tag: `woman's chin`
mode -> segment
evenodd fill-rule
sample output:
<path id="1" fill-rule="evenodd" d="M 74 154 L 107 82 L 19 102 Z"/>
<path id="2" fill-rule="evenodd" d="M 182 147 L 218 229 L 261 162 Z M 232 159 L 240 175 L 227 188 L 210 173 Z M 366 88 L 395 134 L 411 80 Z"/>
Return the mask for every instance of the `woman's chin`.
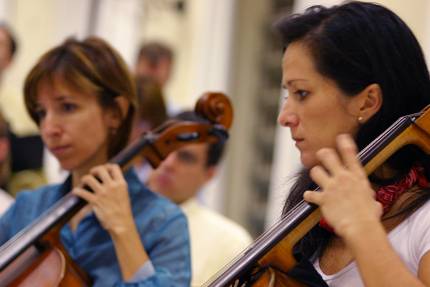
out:
<path id="1" fill-rule="evenodd" d="M 76 168 L 76 164 L 69 162 L 59 162 L 61 169 L 66 171 L 70 172 Z"/>
<path id="2" fill-rule="evenodd" d="M 300 159 L 301 157 L 301 162 L 304 168 L 309 169 L 316 165 L 317 163 L 316 158 L 307 153 L 302 153 Z"/>

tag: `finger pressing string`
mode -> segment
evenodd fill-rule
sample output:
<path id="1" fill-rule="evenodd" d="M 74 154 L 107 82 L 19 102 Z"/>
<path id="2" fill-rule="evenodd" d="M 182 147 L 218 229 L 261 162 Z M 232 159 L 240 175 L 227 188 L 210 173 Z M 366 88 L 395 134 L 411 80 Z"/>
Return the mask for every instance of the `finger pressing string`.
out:
<path id="1" fill-rule="evenodd" d="M 321 166 L 314 166 L 310 171 L 310 175 L 313 181 L 320 186 L 323 186 L 330 178 L 330 176 L 326 170 Z"/>
<path id="2" fill-rule="evenodd" d="M 107 168 L 111 177 L 115 180 L 122 179 L 123 177 L 121 168 L 116 164 L 109 164 L 108 163 Z"/>
<path id="3" fill-rule="evenodd" d="M 343 168 L 343 166 L 335 150 L 330 148 L 321 148 L 316 154 L 317 157 L 321 163 L 327 170 L 330 174 L 333 174 Z"/>
<path id="4" fill-rule="evenodd" d="M 91 170 L 91 174 L 99 179 L 100 181 L 105 183 L 110 181 L 111 180 L 111 176 L 108 171 L 105 165 L 104 166 L 100 166 L 96 167 Z"/>
<path id="5" fill-rule="evenodd" d="M 317 191 L 313 191 L 307 190 L 303 195 L 304 200 L 310 203 L 317 204 L 315 205 L 320 205 L 322 201 L 323 196 L 322 192 Z"/>
<path id="6" fill-rule="evenodd" d="M 96 195 L 84 189 L 79 187 L 75 187 L 72 191 L 73 194 L 83 199 L 89 203 L 91 203 L 95 201 L 96 199 Z"/>
<path id="7" fill-rule="evenodd" d="M 95 177 L 95 176 L 90 175 L 86 175 L 82 177 L 81 182 L 82 183 L 84 187 L 89 187 L 90 190 L 95 193 L 100 192 L 101 189 L 102 191 L 102 181 Z"/>
<path id="8" fill-rule="evenodd" d="M 362 166 L 357 156 L 357 154 L 358 150 L 356 145 L 351 136 L 347 134 L 342 134 L 337 137 L 337 144 L 339 152 L 340 155 L 344 164 L 349 170 L 354 171 L 360 171 L 362 170 Z"/>

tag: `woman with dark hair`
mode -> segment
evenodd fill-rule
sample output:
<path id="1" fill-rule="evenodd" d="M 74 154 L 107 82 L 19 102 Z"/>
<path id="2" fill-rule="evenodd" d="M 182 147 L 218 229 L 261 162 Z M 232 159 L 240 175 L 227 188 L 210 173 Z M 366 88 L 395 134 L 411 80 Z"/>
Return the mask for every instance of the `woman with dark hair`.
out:
<path id="1" fill-rule="evenodd" d="M 148 77 L 137 77 L 135 81 L 136 85 L 137 103 L 137 108 L 133 123 L 131 138 L 133 140 L 137 138 L 143 134 L 160 126 L 167 120 L 167 112 L 165 102 L 163 96 L 161 87 L 155 79 Z M 141 182 L 145 183 L 150 172 L 151 172 L 152 168 L 148 162 L 142 157 L 140 157 L 134 161 L 135 171 Z"/>
<path id="2" fill-rule="evenodd" d="M 289 210 L 302 199 L 319 206 L 324 219 L 295 246 L 298 256 L 311 262 L 316 271 L 329 286 L 430 286 L 430 192 L 429 188 L 430 172 L 429 156 L 416 147 L 408 146 L 401 149 L 368 177 L 356 156 L 358 150 L 366 146 L 401 116 L 418 112 L 430 103 L 430 79 L 421 48 L 410 30 L 402 20 L 391 11 L 377 4 L 352 2 L 329 8 L 315 6 L 307 9 L 305 13 L 281 19 L 277 24 L 286 48 L 283 58 L 283 87 L 287 93 L 278 119 L 280 124 L 290 129 L 304 167 L 286 202 L 284 213 Z M 317 185 L 321 187 L 321 192 L 312 191 Z"/>
<path id="3" fill-rule="evenodd" d="M 124 61 L 105 41 L 97 38 L 89 38 L 83 41 L 69 40 L 45 53 L 32 69 L 26 79 L 24 89 L 25 103 L 29 113 L 38 126 L 44 143 L 58 160 L 62 168 L 70 172 L 69 178 L 62 185 L 49 185 L 36 190 L 18 193 L 15 204 L 0 219 L 0 244 L 3 244 L 49 208 L 67 192 L 71 191 L 88 202 L 60 231 L 61 240 L 72 259 L 89 275 L 94 286 L 190 286 L 190 259 L 189 242 L 186 219 L 175 205 L 151 192 L 140 183 L 132 169 L 123 175 L 118 165 L 106 164 L 107 160 L 124 148 L 128 142 L 136 105 L 135 88 Z M 82 187 L 89 186 L 93 193 Z"/>

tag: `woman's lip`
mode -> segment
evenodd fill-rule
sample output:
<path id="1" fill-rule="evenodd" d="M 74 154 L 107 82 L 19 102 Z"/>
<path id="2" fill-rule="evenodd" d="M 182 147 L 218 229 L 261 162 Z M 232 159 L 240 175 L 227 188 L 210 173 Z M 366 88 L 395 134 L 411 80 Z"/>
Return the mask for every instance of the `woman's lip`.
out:
<path id="1" fill-rule="evenodd" d="M 298 148 L 301 146 L 304 141 L 304 139 L 293 139 L 295 142 L 295 146 Z"/>
<path id="2" fill-rule="evenodd" d="M 50 149 L 50 150 L 53 154 L 58 155 L 62 154 L 68 150 L 70 146 L 59 146 L 51 148 Z"/>

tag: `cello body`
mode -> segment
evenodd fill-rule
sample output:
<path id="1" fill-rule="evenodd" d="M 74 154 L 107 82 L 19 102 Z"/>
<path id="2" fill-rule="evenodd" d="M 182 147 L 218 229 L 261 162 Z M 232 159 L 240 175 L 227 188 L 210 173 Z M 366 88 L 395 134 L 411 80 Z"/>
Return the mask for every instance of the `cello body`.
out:
<path id="1" fill-rule="evenodd" d="M 0 286 L 14 286 L 27 287 L 34 286 L 35 282 L 44 282 L 45 286 L 90 286 L 90 281 L 82 271 L 67 260 L 64 252 L 55 247 L 51 247 L 40 253 L 38 251 L 37 256 L 27 256 L 23 255 L 22 259 L 26 259 L 27 263 L 20 266 L 22 267 L 26 267 L 18 277 L 13 274 L 17 271 L 17 267 L 13 263 L 4 270 L 4 276 L 2 275 Z"/>

